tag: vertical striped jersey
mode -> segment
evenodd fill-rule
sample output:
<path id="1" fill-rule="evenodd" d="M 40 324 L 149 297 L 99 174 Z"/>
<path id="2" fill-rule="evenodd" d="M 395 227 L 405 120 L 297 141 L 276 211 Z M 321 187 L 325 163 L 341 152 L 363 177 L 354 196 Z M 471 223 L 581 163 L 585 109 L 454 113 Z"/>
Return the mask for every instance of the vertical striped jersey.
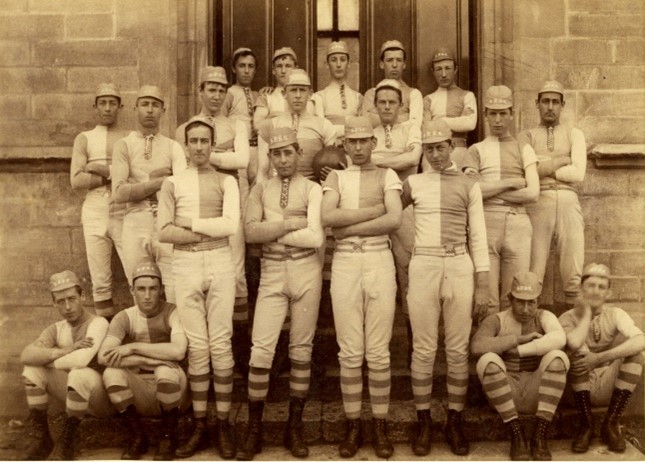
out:
<path id="1" fill-rule="evenodd" d="M 423 102 L 423 118 L 424 124 L 437 119 L 443 119 L 451 129 L 453 138 L 466 139 L 468 133 L 476 128 L 477 120 L 477 105 L 475 96 L 472 92 L 464 90 L 454 84 L 449 88 L 440 87 L 434 92 L 425 96 Z M 465 108 L 470 108 L 473 112 L 468 115 L 463 115 Z"/>

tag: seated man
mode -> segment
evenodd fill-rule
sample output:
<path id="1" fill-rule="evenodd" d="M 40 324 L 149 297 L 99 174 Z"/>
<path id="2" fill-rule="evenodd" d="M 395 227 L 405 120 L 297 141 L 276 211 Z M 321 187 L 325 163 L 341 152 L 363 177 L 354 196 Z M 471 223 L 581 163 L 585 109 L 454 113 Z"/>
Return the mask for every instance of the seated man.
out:
<path id="1" fill-rule="evenodd" d="M 610 272 L 608 266 L 592 263 L 584 268 L 581 279 L 581 297 L 572 309 L 562 314 L 559 320 L 565 330 L 567 338 L 567 348 L 571 358 L 570 380 L 580 420 L 579 432 L 572 444 L 572 451 L 582 453 L 587 452 L 593 433 L 593 423 L 591 411 L 591 404 L 599 406 L 610 405 L 601 428 L 601 436 L 611 451 L 621 452 L 625 450 L 626 445 L 619 428 L 619 420 L 633 391 L 636 387 L 642 374 L 645 345 L 645 336 L 626 312 L 619 308 L 604 304 L 610 296 Z"/>
<path id="2" fill-rule="evenodd" d="M 54 305 L 65 319 L 47 327 L 34 342 L 25 347 L 19 359 L 24 366 L 23 374 L 28 406 L 30 410 L 31 439 L 28 443 L 27 453 L 23 455 L 24 460 L 42 460 L 48 458 L 52 460 L 73 460 L 74 437 L 82 418 L 88 413 L 95 416 L 108 416 L 113 410 L 102 383 L 95 357 L 108 329 L 108 321 L 84 310 L 82 289 L 78 278 L 72 271 L 67 270 L 50 276 L 50 289 Z M 61 436 L 52 452 L 53 443 L 48 429 L 47 414 L 49 395 L 65 402 L 67 415 Z"/>
<path id="3" fill-rule="evenodd" d="M 118 313 L 110 324 L 107 336 L 99 351 L 99 362 L 107 366 L 103 374 L 103 380 L 110 400 L 127 421 L 129 429 L 129 443 L 121 459 L 139 459 L 146 451 L 147 443 L 144 431 L 139 420 L 139 415 L 153 416 L 162 415 L 160 442 L 154 460 L 169 460 L 173 458 L 176 444 L 176 431 L 180 404 L 188 404 L 187 377 L 177 362 L 184 358 L 187 346 L 187 340 L 174 305 L 161 300 L 163 289 L 160 270 L 153 260 L 143 260 L 134 268 L 132 293 L 136 304 Z"/>
<path id="4" fill-rule="evenodd" d="M 518 419 L 518 412 L 536 414 L 536 424 L 531 443 L 531 453 L 534 460 L 552 460 L 546 439 L 547 428 L 552 419 L 565 387 L 569 360 L 562 350 L 566 341 L 565 335 L 554 314 L 538 308 L 538 298 L 541 292 L 541 285 L 535 273 L 521 272 L 514 275 L 510 295 L 511 309 L 490 315 L 483 322 L 470 342 L 473 355 L 480 357 L 477 363 L 477 373 L 490 404 L 494 407 L 508 427 L 511 438 L 510 460 L 530 460 L 523 431 Z"/>

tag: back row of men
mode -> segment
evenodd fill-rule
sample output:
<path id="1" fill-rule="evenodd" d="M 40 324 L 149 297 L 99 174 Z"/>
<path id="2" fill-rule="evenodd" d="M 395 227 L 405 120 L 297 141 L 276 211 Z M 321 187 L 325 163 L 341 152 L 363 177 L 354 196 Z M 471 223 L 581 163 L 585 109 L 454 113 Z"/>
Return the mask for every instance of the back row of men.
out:
<path id="1" fill-rule="evenodd" d="M 609 270 L 596 264 L 586 270 L 585 297 L 579 298 L 583 245 L 582 215 L 573 183 L 583 179 L 586 159 L 583 133 L 558 124 L 565 94 L 558 82 L 546 82 L 536 98 L 542 125 L 523 134 L 518 142 L 511 135 L 513 111 L 512 91 L 505 86 L 492 86 L 483 98 L 490 136 L 466 150 L 464 121 L 476 119 L 474 96 L 454 86 L 455 60 L 450 51 L 438 50 L 432 61 L 440 88 L 422 102 L 430 114 L 422 123 L 412 115 L 417 93 L 400 81 L 406 52 L 398 41 L 385 42 L 380 58 L 387 77 L 365 96 L 375 107 L 372 118 L 343 113 L 358 96 L 344 84 L 349 55 L 343 42 L 331 43 L 327 61 L 335 83 L 310 98 L 311 82 L 288 47 L 276 51 L 272 65 L 283 88 L 255 99 L 249 87 L 256 62 L 251 49 L 237 49 L 232 62 L 238 83 L 229 88 L 224 68 L 206 67 L 199 77 L 203 111 L 177 129 L 177 142 L 159 134 L 159 122 L 166 104 L 158 87 L 142 86 L 136 99 L 137 130 L 124 137 L 112 129 L 122 100 L 114 84 L 101 85 L 94 100 L 101 123 L 76 139 L 72 161 L 72 186 L 89 189 L 82 218 L 97 314 L 113 315 L 109 258 L 115 242 L 138 305 L 115 316 L 98 358 L 109 369 L 130 366 L 140 369 L 132 376 L 149 384 L 146 401 L 159 399 L 166 442 L 158 457 L 190 457 L 206 440 L 206 400 L 212 371 L 216 402 L 219 451 L 223 458 L 251 459 L 261 448 L 263 411 L 274 353 L 285 319 L 290 315 L 289 354 L 291 361 L 289 419 L 284 443 L 296 457 L 308 455 L 300 423 L 311 376 L 311 357 L 323 276 L 324 226 L 334 237 L 330 288 L 338 343 L 343 402 L 349 425 L 339 455 L 351 458 L 359 447 L 363 360 L 367 361 L 376 455 L 389 458 L 393 450 L 386 433 L 390 386 L 390 348 L 398 276 L 413 347 L 411 366 L 412 387 L 420 425 L 412 446 L 417 455 L 429 454 L 431 437 L 430 400 L 440 316 L 444 318 L 449 406 L 446 436 L 455 454 L 469 453 L 461 422 L 467 388 L 470 327 L 488 315 L 470 344 L 486 394 L 510 427 L 512 459 L 529 457 L 513 402 L 516 394 L 533 393 L 538 420 L 530 448 L 535 459 L 551 458 L 544 436 L 564 388 L 570 358 L 560 351 L 567 343 L 572 352 L 575 397 L 583 424 L 573 450 L 586 450 L 590 437 L 590 371 L 608 360 L 616 381 L 607 379 L 604 390 L 615 388 L 603 433 L 614 451 L 625 447 L 616 422 L 641 374 L 645 337 L 625 312 L 603 306 L 609 291 Z M 250 362 L 238 348 L 237 363 L 248 364 L 249 429 L 236 451 L 228 426 L 234 361 L 231 345 L 244 345 L 248 330 L 248 309 L 244 259 L 245 244 L 262 244 L 262 268 L 254 319 Z M 174 332 L 171 320 L 179 318 L 188 346 L 188 376 L 196 425 L 190 439 L 177 450 L 171 432 L 185 377 L 156 371 L 179 357 Z M 562 324 L 575 336 L 568 340 L 554 315 L 536 308 L 552 234 L 556 234 L 571 308 Z M 123 457 L 136 459 L 146 449 L 137 415 L 137 388 L 128 376 L 105 372 L 103 377 L 109 398 L 131 423 L 133 437 Z M 71 348 L 100 350 L 74 323 L 85 316 L 54 328 L 68 331 L 61 346 L 55 333 L 24 350 L 23 361 L 28 367 L 55 364 L 46 346 L 65 356 Z M 69 438 L 79 417 L 69 410 L 90 397 L 68 382 Z M 47 395 L 47 379 L 26 373 L 28 397 Z M 167 300 L 177 306 L 155 303 L 151 288 L 138 288 L 140 280 L 159 288 L 162 279 Z M 60 276 L 70 296 L 57 303 L 80 297 L 72 276 Z M 611 345 L 618 332 L 629 339 L 620 346 Z M 37 456 L 50 448 L 43 435 Z M 316 108 L 326 117 L 307 112 L 312 100 Z M 540 381 L 521 375 L 538 371 Z M 152 305 L 165 307 L 148 316 Z M 344 150 L 322 150 L 337 144 Z M 583 343 L 594 353 L 580 352 Z"/>

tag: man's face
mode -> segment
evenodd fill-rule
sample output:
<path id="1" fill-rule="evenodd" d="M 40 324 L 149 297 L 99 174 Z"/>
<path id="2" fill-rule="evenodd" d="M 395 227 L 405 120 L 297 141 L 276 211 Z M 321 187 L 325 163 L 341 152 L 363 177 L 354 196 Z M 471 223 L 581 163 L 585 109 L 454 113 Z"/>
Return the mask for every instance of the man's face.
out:
<path id="1" fill-rule="evenodd" d="M 555 125 L 559 123 L 561 111 L 564 106 L 563 96 L 558 93 L 552 92 L 546 92 L 540 94 L 536 102 L 540 115 L 541 123 L 546 126 Z"/>
<path id="2" fill-rule="evenodd" d="M 448 140 L 434 143 L 423 143 L 422 148 L 423 155 L 434 170 L 438 171 L 442 171 L 451 166 L 452 163 L 451 158 L 451 154 L 453 150 L 452 142 Z"/>
<path id="3" fill-rule="evenodd" d="M 54 304 L 63 318 L 72 324 L 76 323 L 84 314 L 84 310 L 82 304 L 83 298 L 77 287 L 73 287 L 59 291 L 52 292 L 52 296 Z"/>
<path id="4" fill-rule="evenodd" d="M 212 146 L 211 132 L 208 127 L 201 125 L 192 126 L 187 133 L 187 140 L 186 144 L 191 164 L 198 168 L 203 167 L 208 165 Z"/>
<path id="5" fill-rule="evenodd" d="M 401 104 L 399 94 L 394 90 L 386 88 L 377 91 L 375 106 L 380 118 L 382 125 L 394 124 L 397 120 Z"/>
<path id="6" fill-rule="evenodd" d="M 384 70 L 384 78 L 398 80 L 402 78 L 402 74 L 406 66 L 403 50 L 395 49 L 393 50 L 388 50 L 384 52 L 383 58 L 380 64 L 380 68 Z"/>
<path id="7" fill-rule="evenodd" d="M 596 276 L 588 276 L 581 285 L 583 299 L 588 302 L 593 311 L 597 311 L 607 301 L 611 294 L 610 283 L 608 279 Z"/>
<path id="8" fill-rule="evenodd" d="M 119 110 L 122 107 L 119 98 L 112 96 L 100 96 L 95 100 L 94 108 L 96 109 L 100 125 L 111 126 L 115 124 L 117 120 Z"/>
<path id="9" fill-rule="evenodd" d="M 270 150 L 269 155 L 271 163 L 281 178 L 288 178 L 292 176 L 296 173 L 300 154 L 296 149 L 294 145 L 288 145 L 288 146 L 272 149 Z"/>
<path id="10" fill-rule="evenodd" d="M 348 69 L 349 59 L 346 53 L 335 53 L 330 55 L 327 59 L 327 66 L 331 75 L 334 79 L 341 80 L 345 79 L 347 75 Z"/>
<path id="11" fill-rule="evenodd" d="M 538 305 L 538 299 L 524 300 L 516 298 L 511 295 L 510 297 L 512 313 L 514 318 L 520 323 L 524 323 L 529 321 L 533 319 L 537 311 Z"/>
<path id="12" fill-rule="evenodd" d="M 157 277 L 142 276 L 135 279 L 132 291 L 138 309 L 146 316 L 154 316 L 161 310 L 160 299 L 162 291 L 161 281 Z"/>
<path id="13" fill-rule="evenodd" d="M 349 155 L 354 165 L 361 165 L 368 164 L 371 160 L 371 154 L 376 145 L 376 139 L 373 137 L 367 137 L 365 138 L 345 138 L 343 142 L 345 152 Z"/>
<path id="14" fill-rule="evenodd" d="M 489 126 L 490 132 L 493 136 L 501 137 L 510 133 L 510 128 L 513 118 L 512 112 L 510 108 L 502 109 L 495 109 L 485 108 L 485 117 Z"/>
<path id="15" fill-rule="evenodd" d="M 276 59 L 273 64 L 273 68 L 272 72 L 276 80 L 280 86 L 285 86 L 288 78 L 289 73 L 293 70 L 296 66 L 295 60 L 289 55 L 285 55 Z"/>
<path id="16" fill-rule="evenodd" d="M 252 55 L 249 55 L 238 58 L 233 70 L 236 76 L 237 83 L 242 86 L 249 87 L 253 81 L 256 71 L 256 64 L 255 59 Z"/>
<path id="17" fill-rule="evenodd" d="M 306 105 L 310 95 L 310 87 L 306 85 L 289 85 L 284 88 L 284 95 L 287 102 L 291 111 L 291 112 L 300 114 L 306 109 Z"/>
<path id="18" fill-rule="evenodd" d="M 204 108 L 209 114 L 213 115 L 219 112 L 226 96 L 226 86 L 220 83 L 212 82 L 205 82 L 203 88 L 199 92 L 200 97 Z"/>
<path id="19" fill-rule="evenodd" d="M 161 101 L 151 97 L 142 97 L 137 100 L 136 107 L 138 121 L 142 127 L 151 129 L 158 128 L 160 119 L 165 111 L 163 104 Z"/>
<path id="20" fill-rule="evenodd" d="M 439 87 L 448 88 L 454 83 L 456 75 L 457 70 L 454 61 L 450 59 L 435 62 L 432 66 L 432 70 L 437 83 Z"/>

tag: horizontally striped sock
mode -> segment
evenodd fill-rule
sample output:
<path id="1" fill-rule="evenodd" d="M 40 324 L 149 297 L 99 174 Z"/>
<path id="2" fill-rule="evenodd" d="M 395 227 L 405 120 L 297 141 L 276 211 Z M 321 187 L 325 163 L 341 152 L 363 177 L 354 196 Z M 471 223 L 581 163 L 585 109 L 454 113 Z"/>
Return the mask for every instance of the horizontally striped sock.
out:
<path id="1" fill-rule="evenodd" d="M 482 387 L 490 403 L 498 412 L 504 423 L 508 422 L 519 417 L 512 396 L 511 388 L 505 373 L 497 364 L 489 363 L 485 369 L 482 381 Z"/>
<path id="2" fill-rule="evenodd" d="M 344 409 L 347 419 L 355 419 L 360 418 L 362 401 L 362 394 L 363 384 L 361 367 L 355 368 L 348 368 L 341 365 L 340 374 L 340 382 Z"/>
<path id="3" fill-rule="evenodd" d="M 223 420 L 228 419 L 232 401 L 233 391 L 233 368 L 218 370 L 214 370 L 213 379 L 216 407 L 216 414 L 218 419 Z"/>
<path id="4" fill-rule="evenodd" d="M 208 391 L 210 383 L 210 378 L 208 373 L 197 375 L 190 375 L 189 380 L 192 397 L 193 410 L 195 418 L 202 418 L 206 417 Z"/>
<path id="5" fill-rule="evenodd" d="M 80 419 L 84 417 L 87 411 L 89 404 L 87 400 L 79 395 L 77 391 L 72 388 L 68 388 L 66 396 L 66 409 L 67 415 L 71 417 L 75 417 Z"/>
<path id="6" fill-rule="evenodd" d="M 132 391 L 129 387 L 125 386 L 117 385 L 108 386 L 106 390 L 110 401 L 115 407 L 119 413 L 123 412 L 130 405 L 134 405 L 134 396 Z"/>
<path id="7" fill-rule="evenodd" d="M 563 360 L 559 358 L 555 358 L 549 364 L 541 376 L 538 391 L 538 407 L 536 416 L 545 420 L 551 422 L 565 388 L 567 371 L 565 366 Z"/>
<path id="8" fill-rule="evenodd" d="M 250 367 L 248 379 L 248 397 L 250 401 L 265 401 L 268 393 L 269 385 L 269 375 L 270 369 L 253 367 Z"/>
<path id="9" fill-rule="evenodd" d="M 24 385 L 26 394 L 27 404 L 30 409 L 47 410 L 48 406 L 48 395 L 45 389 L 40 388 L 25 378 Z"/>
<path id="10" fill-rule="evenodd" d="M 634 391 L 639 381 L 643 371 L 643 366 L 642 362 L 643 358 L 641 353 L 625 358 L 619 369 L 619 372 L 614 386 L 618 389 L 626 390 L 630 392 Z"/>
<path id="11" fill-rule="evenodd" d="M 412 389 L 415 405 L 417 411 L 430 409 L 430 404 L 432 389 L 432 373 L 426 373 L 413 370 L 411 372 L 411 381 Z"/>
<path id="12" fill-rule="evenodd" d="M 459 412 L 463 411 L 465 407 L 468 383 L 468 370 L 461 372 L 448 371 L 446 380 L 447 384 L 448 400 L 448 408 Z"/>
<path id="13" fill-rule="evenodd" d="M 372 412 L 373 418 L 386 419 L 389 411 L 389 406 L 391 383 L 391 376 L 390 367 L 378 370 L 372 369 L 368 369 L 368 382 L 370 397 Z"/>
<path id="14" fill-rule="evenodd" d="M 290 392 L 290 396 L 303 399 L 306 399 L 308 394 L 310 384 L 311 372 L 311 362 L 302 362 L 291 360 L 290 379 L 289 384 Z"/>
<path id="15" fill-rule="evenodd" d="M 234 304 L 233 318 L 233 322 L 247 322 L 249 318 L 248 309 L 249 311 L 248 301 L 248 297 L 236 297 Z"/>
<path id="16" fill-rule="evenodd" d="M 170 410 L 179 406 L 181 398 L 181 388 L 179 383 L 166 380 L 158 380 L 156 388 L 156 396 L 161 405 L 162 409 L 166 411 Z"/>

